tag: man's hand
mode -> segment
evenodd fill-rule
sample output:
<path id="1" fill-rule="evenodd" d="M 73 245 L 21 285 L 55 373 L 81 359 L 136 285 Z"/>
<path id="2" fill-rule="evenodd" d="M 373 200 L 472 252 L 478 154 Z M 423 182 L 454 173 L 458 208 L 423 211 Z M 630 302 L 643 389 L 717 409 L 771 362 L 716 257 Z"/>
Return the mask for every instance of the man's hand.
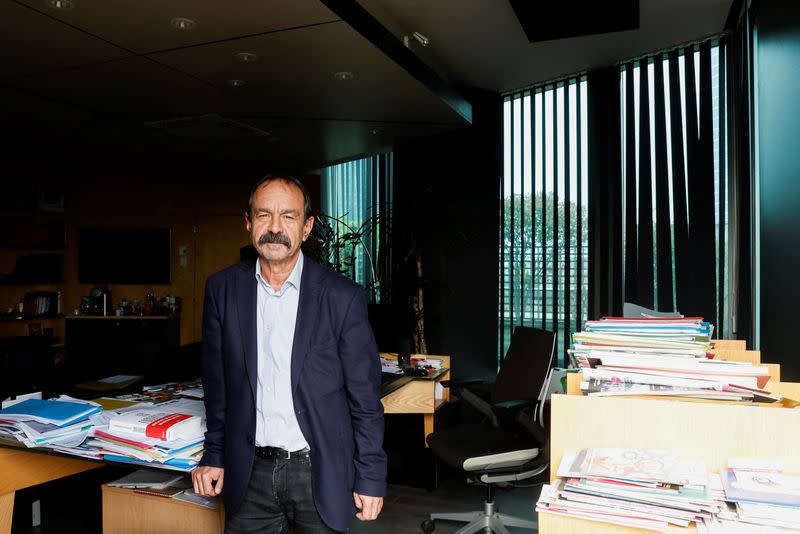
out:
<path id="1" fill-rule="evenodd" d="M 192 479 L 195 492 L 203 496 L 207 496 L 212 497 L 218 495 L 222 492 L 223 486 L 224 469 L 218 467 L 203 466 L 195 468 L 192 472 Z"/>
<path id="2" fill-rule="evenodd" d="M 354 492 L 353 494 L 355 506 L 360 510 L 355 516 L 360 520 L 375 520 L 378 516 L 382 508 L 383 502 L 383 497 L 377 497 L 362 495 Z"/>

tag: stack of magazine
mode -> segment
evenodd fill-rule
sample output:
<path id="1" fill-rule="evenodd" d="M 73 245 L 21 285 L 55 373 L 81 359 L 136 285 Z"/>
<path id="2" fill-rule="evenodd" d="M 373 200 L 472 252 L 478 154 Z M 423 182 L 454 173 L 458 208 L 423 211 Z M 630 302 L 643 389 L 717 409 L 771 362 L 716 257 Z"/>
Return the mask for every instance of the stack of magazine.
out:
<path id="1" fill-rule="evenodd" d="M 552 483 L 544 485 L 536 507 L 537 512 L 566 516 L 661 532 L 666 531 L 669 525 L 684 527 L 713 518 L 724 506 L 711 490 L 706 464 L 681 458 L 669 451 L 619 448 L 596 448 L 573 452 L 565 452 L 558 470 L 559 479 Z"/>
<path id="2" fill-rule="evenodd" d="M 698 533 L 719 534 L 723 533 L 740 534 L 762 533 L 777 534 L 789 532 L 800 532 L 800 477 L 787 475 L 777 470 L 754 469 L 750 466 L 732 467 L 729 463 L 729 468 L 721 471 L 719 476 L 721 485 L 724 490 L 724 498 L 727 504 L 719 514 L 698 525 Z"/>
<path id="3" fill-rule="evenodd" d="M 573 333 L 573 347 L 569 352 L 573 366 L 581 368 L 583 376 L 581 387 L 583 393 L 594 396 L 630 396 L 702 401 L 753 402 L 792 402 L 769 393 L 765 388 L 770 377 L 768 367 L 744 362 L 723 361 L 713 358 L 711 339 L 714 327 L 700 318 L 621 318 L 607 317 L 597 321 L 587 321 L 585 331 Z"/>
<path id="4" fill-rule="evenodd" d="M 777 534 L 800 533 L 800 477 L 783 474 L 780 469 L 764 469 L 764 465 L 774 463 L 758 459 L 729 460 L 729 467 L 718 474 L 708 473 L 704 464 L 680 457 L 670 451 L 626 448 L 596 448 L 575 452 L 565 452 L 558 470 L 558 480 L 544 486 L 536 505 L 537 512 L 662 532 L 671 526 L 684 527 L 694 523 L 699 534 Z"/>

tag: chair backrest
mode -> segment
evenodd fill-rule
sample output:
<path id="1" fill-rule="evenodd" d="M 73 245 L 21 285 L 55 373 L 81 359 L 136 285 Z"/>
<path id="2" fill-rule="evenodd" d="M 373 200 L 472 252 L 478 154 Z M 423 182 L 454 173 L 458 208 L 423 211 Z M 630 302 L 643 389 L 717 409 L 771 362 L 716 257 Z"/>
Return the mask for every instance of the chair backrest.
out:
<path id="1" fill-rule="evenodd" d="M 512 400 L 536 400 L 540 397 L 541 391 L 553 360 L 556 336 L 554 332 L 529 327 L 517 326 L 513 332 L 510 344 L 497 376 L 492 394 L 492 402 L 502 402 Z"/>

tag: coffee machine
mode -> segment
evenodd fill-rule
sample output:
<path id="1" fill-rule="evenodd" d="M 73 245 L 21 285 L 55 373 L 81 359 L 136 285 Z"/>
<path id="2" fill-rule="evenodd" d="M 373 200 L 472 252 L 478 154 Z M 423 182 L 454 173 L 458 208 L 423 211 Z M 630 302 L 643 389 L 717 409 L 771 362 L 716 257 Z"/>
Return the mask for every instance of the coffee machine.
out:
<path id="1" fill-rule="evenodd" d="M 111 290 L 104 286 L 95 286 L 90 292 L 88 296 L 83 297 L 80 310 L 83 314 L 90 315 L 105 316 L 112 315 L 112 311 Z"/>

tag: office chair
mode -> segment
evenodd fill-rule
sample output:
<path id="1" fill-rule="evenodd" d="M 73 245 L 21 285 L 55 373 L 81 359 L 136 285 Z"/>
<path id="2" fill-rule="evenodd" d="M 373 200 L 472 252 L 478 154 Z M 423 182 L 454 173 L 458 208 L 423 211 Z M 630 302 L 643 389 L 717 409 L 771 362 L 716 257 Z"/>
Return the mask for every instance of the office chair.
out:
<path id="1" fill-rule="evenodd" d="M 484 401 L 465 387 L 481 382 L 475 380 L 459 382 L 453 381 L 441 382 L 445 387 L 449 387 L 463 400 L 483 414 L 489 424 L 457 426 L 436 431 L 427 437 L 427 442 L 436 456 L 452 467 L 466 471 L 470 478 L 486 483 L 486 497 L 483 511 L 460 513 L 433 513 L 421 525 L 424 533 L 434 532 L 436 519 L 465 522 L 469 523 L 456 533 L 467 534 L 483 531 L 507 534 L 506 526 L 536 529 L 536 522 L 500 513 L 495 510 L 493 495 L 495 483 L 524 480 L 538 475 L 546 470 L 549 464 L 549 439 L 540 419 L 536 421 L 536 403 L 543 403 L 546 392 L 546 378 L 552 365 L 556 338 L 553 332 L 519 326 L 515 330 L 492 391 L 491 403 Z"/>

